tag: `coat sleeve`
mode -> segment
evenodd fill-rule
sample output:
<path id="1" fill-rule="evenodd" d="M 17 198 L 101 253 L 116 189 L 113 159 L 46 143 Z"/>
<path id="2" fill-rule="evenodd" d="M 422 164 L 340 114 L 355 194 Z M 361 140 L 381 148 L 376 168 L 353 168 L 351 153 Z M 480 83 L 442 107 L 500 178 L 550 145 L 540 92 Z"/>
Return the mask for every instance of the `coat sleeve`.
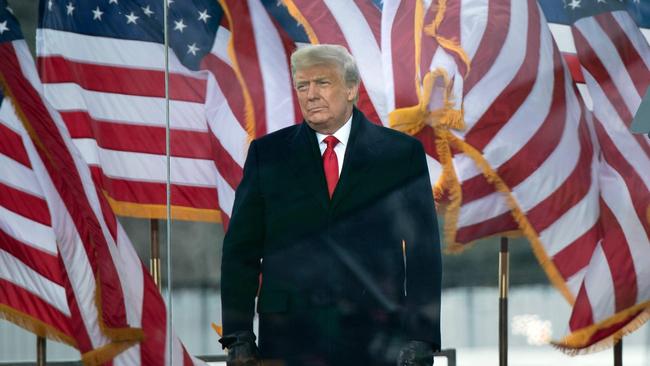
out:
<path id="1" fill-rule="evenodd" d="M 411 340 L 418 340 L 428 342 L 436 349 L 440 349 L 440 308 L 442 263 L 441 265 L 440 239 L 431 185 L 424 150 L 420 142 L 416 142 L 412 150 L 409 179 L 405 187 L 407 226 L 405 233 L 406 279 L 406 304 L 402 318 L 404 330 Z"/>
<path id="2" fill-rule="evenodd" d="M 264 202 L 260 187 L 260 183 L 256 144 L 255 140 L 250 145 L 243 172 L 243 178 L 236 191 L 235 200 L 228 230 L 224 238 L 221 268 L 221 294 L 223 330 L 224 334 L 246 331 L 253 332 L 253 324 L 255 298 L 258 287 L 265 227 L 264 218 Z"/>

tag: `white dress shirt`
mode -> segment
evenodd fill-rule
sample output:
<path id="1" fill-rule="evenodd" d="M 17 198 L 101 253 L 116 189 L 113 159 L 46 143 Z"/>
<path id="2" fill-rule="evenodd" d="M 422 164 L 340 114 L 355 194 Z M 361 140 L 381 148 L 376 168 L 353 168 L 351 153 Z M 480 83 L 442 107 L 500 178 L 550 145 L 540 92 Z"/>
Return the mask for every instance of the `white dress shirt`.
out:
<path id="1" fill-rule="evenodd" d="M 348 142 L 351 129 L 352 114 L 349 119 L 345 123 L 345 124 L 332 134 L 339 142 L 335 145 L 334 150 L 337 156 L 339 177 L 340 177 L 342 170 L 345 153 Z M 326 149 L 327 145 L 324 140 L 328 135 L 323 134 L 316 132 L 317 142 L 318 140 L 321 156 L 323 155 Z"/>

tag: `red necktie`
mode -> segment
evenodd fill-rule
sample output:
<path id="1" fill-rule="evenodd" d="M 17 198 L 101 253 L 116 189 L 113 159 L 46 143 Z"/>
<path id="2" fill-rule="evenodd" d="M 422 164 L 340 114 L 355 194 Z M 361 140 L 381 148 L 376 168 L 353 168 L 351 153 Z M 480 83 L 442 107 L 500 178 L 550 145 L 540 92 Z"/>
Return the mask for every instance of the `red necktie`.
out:
<path id="1" fill-rule="evenodd" d="M 322 157 L 323 161 L 324 171 L 327 183 L 330 199 L 332 196 L 338 181 L 339 177 L 339 173 L 338 160 L 334 148 L 339 141 L 335 137 L 330 135 L 325 138 L 324 141 L 327 146 L 325 151 Z"/>

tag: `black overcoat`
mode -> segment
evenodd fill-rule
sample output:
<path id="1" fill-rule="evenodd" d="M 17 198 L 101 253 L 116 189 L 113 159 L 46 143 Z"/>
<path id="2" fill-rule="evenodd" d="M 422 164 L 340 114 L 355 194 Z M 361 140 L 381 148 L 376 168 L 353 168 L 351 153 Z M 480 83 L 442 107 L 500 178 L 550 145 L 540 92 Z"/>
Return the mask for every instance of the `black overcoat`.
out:
<path id="1" fill-rule="evenodd" d="M 320 153 L 314 131 L 304 122 L 267 135 L 251 143 L 245 165 L 243 179 L 237 190 L 231 220 L 223 244 L 221 287 L 223 330 L 225 334 L 252 329 L 260 272 L 263 278 L 257 303 L 259 318 L 259 347 L 264 358 L 281 360 L 288 365 L 368 365 L 395 362 L 395 346 L 407 340 L 423 340 L 438 348 L 440 344 L 439 308 L 440 300 L 441 266 L 439 234 L 425 154 L 419 141 L 402 133 L 372 124 L 355 107 L 341 175 L 331 201 L 328 194 Z"/>

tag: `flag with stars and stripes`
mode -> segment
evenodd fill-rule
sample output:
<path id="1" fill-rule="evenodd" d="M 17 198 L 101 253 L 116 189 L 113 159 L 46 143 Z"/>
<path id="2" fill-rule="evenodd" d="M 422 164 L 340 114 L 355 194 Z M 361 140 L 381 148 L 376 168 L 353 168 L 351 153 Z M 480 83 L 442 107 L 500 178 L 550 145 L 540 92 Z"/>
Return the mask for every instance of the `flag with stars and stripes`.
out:
<path id="1" fill-rule="evenodd" d="M 585 63 L 587 59 L 576 42 L 578 53 L 557 49 L 537 1 L 470 0 L 424 2 L 384 1 L 382 23 L 382 49 L 389 104 L 391 126 L 414 135 L 422 141 L 430 157 L 429 164 L 438 201 L 444 204 L 446 242 L 454 249 L 461 249 L 473 241 L 493 235 L 524 235 L 531 243 L 535 253 L 551 281 L 575 308 L 569 323 L 569 335 L 557 344 L 569 352 L 585 352 L 606 346 L 643 323 L 648 316 L 647 269 L 639 264 L 650 261 L 647 229 L 648 191 L 644 182 L 650 178 L 645 152 L 646 137 L 632 137 L 627 128 L 631 119 L 609 130 L 611 139 L 616 135 L 640 142 L 638 148 L 620 140 L 617 153 L 610 142 L 604 141 L 604 124 L 599 122 L 598 108 L 592 113 L 586 108 L 573 84 L 571 74 L 590 76 L 575 62 Z M 635 83 L 619 84 L 629 106 L 635 111 L 646 88 L 647 67 L 643 57 L 647 44 L 629 17 L 618 14 L 624 34 L 611 25 L 595 39 L 611 39 L 619 49 L 600 54 L 609 58 L 620 54 L 623 60 L 607 71 L 613 75 L 638 78 Z M 549 1 L 543 6 L 563 9 L 558 1 Z M 610 286 L 604 286 L 594 279 L 610 277 Z M 613 171 L 618 171 L 618 179 L 613 179 Z"/>
<path id="2" fill-rule="evenodd" d="M 49 0 L 40 2 L 37 50 L 39 74 L 44 85 L 45 97 L 60 113 L 76 145 L 93 172 L 93 177 L 107 196 L 115 213 L 130 216 L 160 218 L 165 217 L 166 187 L 165 93 L 164 84 L 163 10 L 160 1 L 61 1 Z M 222 13 L 215 1 L 204 1 L 195 7 L 186 7 L 170 2 L 170 153 L 172 214 L 174 218 L 216 222 L 220 220 L 217 191 L 220 182 L 211 142 L 215 136 L 206 120 L 205 105 L 208 98 L 208 85 L 212 82 L 206 73 L 199 71 L 202 63 L 213 50 Z"/>
<path id="3" fill-rule="evenodd" d="M 32 57 L 22 37 L 17 21 L 8 10 L 7 1 L 0 0 L 0 140 L 0 317 L 7 319 L 41 336 L 66 343 L 78 349 L 85 365 L 191 365 L 203 363 L 191 357 L 174 334 L 167 334 L 167 311 L 161 295 L 116 218 L 101 190 L 93 181 L 92 173 L 72 141 L 61 116 L 43 99 L 43 89 Z"/>
<path id="4" fill-rule="evenodd" d="M 632 135 L 629 127 L 650 84 L 650 48 L 643 34 L 650 25 L 650 4 L 637 1 L 599 0 L 570 0 L 560 6 L 554 1 L 540 1 L 553 26 L 561 47 L 574 56 L 577 81 L 590 111 L 590 128 L 600 150 L 598 176 L 600 187 L 599 205 L 601 240 L 575 254 L 589 263 L 573 275 L 581 279 L 575 286 L 576 296 L 569 327 L 571 334 L 557 344 L 569 350 L 609 345 L 629 332 L 638 328 L 650 317 L 650 198 L 650 140 L 647 135 Z"/>
<path id="5" fill-rule="evenodd" d="M 165 216 L 166 189 L 163 12 L 161 2 L 116 0 L 104 1 L 49 0 L 41 2 L 37 49 L 39 73 L 45 86 L 45 96 L 61 114 L 75 142 L 117 214 L 130 216 L 159 218 Z M 261 1 L 201 1 L 169 1 L 169 18 L 171 201 L 173 219 L 228 222 L 234 200 L 234 192 L 241 178 L 248 143 L 253 139 L 299 121 L 299 112 L 292 93 L 288 57 L 296 45 L 274 21 Z"/>

